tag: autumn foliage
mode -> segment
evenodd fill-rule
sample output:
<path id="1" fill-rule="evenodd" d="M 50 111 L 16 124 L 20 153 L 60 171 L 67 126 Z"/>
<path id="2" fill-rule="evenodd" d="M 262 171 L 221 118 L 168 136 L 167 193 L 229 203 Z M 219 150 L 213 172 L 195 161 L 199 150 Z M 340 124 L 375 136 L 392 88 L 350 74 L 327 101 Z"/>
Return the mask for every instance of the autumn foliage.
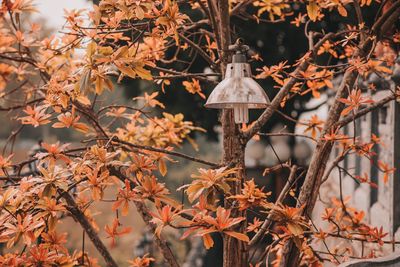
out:
<path id="1" fill-rule="evenodd" d="M 389 78 L 395 63 L 400 40 L 400 32 L 392 26 L 400 16 L 399 1 L 357 0 L 295 0 L 224 1 L 220 0 L 176 1 L 170 0 L 102 0 L 90 10 L 65 10 L 65 26 L 58 35 L 42 37 L 40 25 L 29 22 L 30 13 L 37 11 L 33 0 L 2 0 L 0 8 L 0 107 L 18 127 L 12 131 L 0 157 L 1 177 L 0 204 L 0 240 L 8 250 L 0 256 L 0 266 L 99 266 L 99 261 L 83 250 L 67 250 L 68 235 L 59 231 L 58 225 L 67 217 L 72 217 L 93 243 L 107 266 L 118 266 L 110 251 L 119 239 L 131 234 L 132 229 L 122 224 L 120 218 L 129 218 L 134 206 L 151 232 L 164 259 L 156 259 L 172 267 L 180 264 L 165 239 L 164 229 L 183 229 L 181 239 L 202 238 L 205 249 L 213 248 L 215 233 L 242 246 L 238 260 L 242 266 L 264 266 L 267 260 L 276 266 L 320 266 L 327 261 L 338 263 L 353 257 L 373 257 L 379 254 L 381 246 L 392 241 L 380 226 L 369 226 L 364 219 L 365 213 L 350 206 L 348 196 L 330 199 L 323 214 L 318 214 L 326 223 L 326 227 L 314 225 L 311 215 L 320 186 L 346 156 L 353 155 L 371 160 L 375 157 L 374 147 L 383 145 L 377 135 L 366 141 L 356 135 L 348 136 L 342 131 L 345 125 L 399 97 L 398 86 L 385 99 L 372 100 L 376 89 L 372 83 L 363 88 L 358 85 L 372 73 Z M 159 100 L 160 94 L 170 93 L 171 82 L 176 79 L 184 79 L 175 90 L 184 90 L 203 99 L 207 97 L 201 86 L 206 84 L 215 85 L 213 77 L 222 78 L 227 61 L 227 41 L 222 37 L 234 32 L 234 25 L 224 24 L 230 17 L 245 20 L 256 20 L 261 27 L 287 21 L 294 27 L 304 28 L 310 47 L 296 62 L 283 62 L 257 69 L 255 78 L 272 80 L 277 88 L 269 88 L 276 96 L 260 118 L 248 125 L 235 126 L 241 143 L 262 138 L 261 128 L 278 109 L 290 101 L 304 97 L 320 98 L 324 94 L 335 92 L 327 119 L 323 120 L 316 113 L 308 120 L 297 121 L 306 128 L 299 138 L 307 138 L 318 145 L 314 152 L 310 166 L 296 166 L 292 160 L 266 170 L 266 175 L 287 168 L 290 173 L 287 185 L 275 201 L 270 198 L 272 188 L 261 188 L 252 177 L 246 177 L 242 160 L 211 162 L 178 152 L 183 142 L 189 142 L 196 148 L 194 133 L 205 134 L 201 126 L 186 120 L 182 114 L 171 114 L 165 111 L 167 105 Z M 21 161 L 15 161 L 13 154 L 13 144 L 21 130 L 45 126 L 74 133 L 80 141 L 73 145 L 62 141 L 41 143 L 41 150 Z M 121 81 L 129 79 L 151 81 L 161 89 L 132 99 L 129 105 L 117 103 L 105 105 L 98 99 L 106 93 L 113 96 Z M 179 164 L 179 157 L 204 165 L 190 176 L 189 183 L 174 189 L 165 178 L 169 164 Z M 356 14 L 355 20 L 347 20 L 347 27 L 332 33 L 308 30 L 310 25 L 322 23 L 328 14 L 336 13 L 342 18 L 348 18 L 350 12 Z M 93 205 L 104 200 L 105 191 L 111 191 L 113 196 L 108 210 L 116 215 L 103 229 L 99 229 L 91 210 Z M 210 65 L 212 73 L 192 73 L 188 71 L 193 62 L 175 63 L 190 51 Z M 346 245 L 328 248 L 327 240 L 356 240 L 370 245 L 367 253 L 361 255 Z M 126 261 L 129 266 L 146 267 L 156 262 L 155 255 L 146 255 Z M 386 184 L 395 171 L 395 167 L 380 160 L 377 166 Z M 363 19 L 363 9 L 376 6 L 376 19 L 368 24 Z M 351 170 L 344 170 L 358 182 L 376 186 L 367 175 L 353 175 Z M 333 146 L 339 151 L 338 158 L 333 160 L 332 168 L 325 168 Z M 175 200 L 172 195 L 177 190 L 184 193 L 187 201 Z M 291 195 L 298 204 L 290 207 L 284 200 Z M 292 263 L 288 261 L 288 251 L 298 251 Z M 317 251 L 314 245 L 323 242 L 327 251 Z M 267 245 L 262 242 L 265 237 L 273 240 Z M 251 59 L 263 61 L 256 53 Z M 339 85 L 333 82 L 338 76 L 340 80 Z M 304 187 L 298 182 L 305 177 Z M 256 214 L 251 221 L 246 216 Z"/>

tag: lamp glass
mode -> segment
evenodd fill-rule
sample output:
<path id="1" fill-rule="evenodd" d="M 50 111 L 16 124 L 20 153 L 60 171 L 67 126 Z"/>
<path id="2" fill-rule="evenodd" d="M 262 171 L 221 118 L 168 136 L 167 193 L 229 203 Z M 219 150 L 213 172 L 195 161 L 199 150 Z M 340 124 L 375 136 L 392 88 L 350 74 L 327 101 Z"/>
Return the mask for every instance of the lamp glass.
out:
<path id="1" fill-rule="evenodd" d="M 236 124 L 247 123 L 248 123 L 249 119 L 249 110 L 246 104 L 235 104 L 233 108 L 234 112 L 234 119 Z"/>

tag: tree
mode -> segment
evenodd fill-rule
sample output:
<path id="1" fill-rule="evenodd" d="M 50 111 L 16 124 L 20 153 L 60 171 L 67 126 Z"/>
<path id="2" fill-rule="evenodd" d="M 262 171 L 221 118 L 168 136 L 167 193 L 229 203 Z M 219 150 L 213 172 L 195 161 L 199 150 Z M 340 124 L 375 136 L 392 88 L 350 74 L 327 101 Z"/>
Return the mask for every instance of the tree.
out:
<path id="1" fill-rule="evenodd" d="M 389 76 L 398 52 L 399 34 L 396 24 L 400 14 L 400 1 L 376 1 L 318 0 L 302 1 L 270 0 L 248 1 L 207 0 L 192 1 L 102 0 L 88 12 L 74 10 L 66 12 L 66 24 L 61 37 L 40 38 L 38 25 L 26 23 L 24 15 L 35 10 L 30 0 L 4 0 L 1 5 L 0 85 L 3 111 L 10 112 L 21 125 L 9 138 L 13 143 L 24 128 L 50 125 L 54 128 L 79 132 L 81 144 L 75 147 L 67 144 L 43 142 L 39 152 L 19 163 L 13 162 L 13 145 L 6 147 L 0 161 L 2 175 L 0 240 L 14 251 L 0 257 L 2 265 L 61 266 L 90 265 L 96 262 L 83 252 L 70 254 L 65 246 L 66 237 L 57 231 L 57 225 L 66 216 L 72 216 L 94 244 L 108 266 L 118 266 L 101 237 L 89 209 L 92 204 L 102 200 L 106 189 L 115 190 L 110 210 L 116 211 L 116 218 L 103 229 L 113 245 L 119 237 L 130 234 L 130 229 L 120 224 L 119 216 L 129 216 L 129 206 L 134 205 L 142 218 L 154 234 L 155 241 L 168 266 L 180 266 L 162 232 L 167 227 L 186 230 L 182 237 L 195 236 L 201 237 L 207 249 L 214 245 L 211 233 L 220 233 L 223 239 L 223 266 L 259 265 L 273 253 L 279 266 L 320 265 L 327 260 L 337 263 L 339 258 L 328 250 L 329 258 L 322 257 L 313 247 L 312 242 L 329 238 L 351 239 L 383 245 L 386 234 L 380 228 L 368 225 L 362 221 L 362 213 L 348 206 L 344 199 L 333 201 L 322 216 L 332 227 L 326 230 L 313 228 L 310 216 L 316 201 L 322 180 L 350 153 L 370 159 L 373 155 L 371 148 L 380 144 L 377 136 L 367 143 L 354 136 L 346 136 L 340 131 L 343 126 L 399 97 L 398 88 L 385 98 L 374 102 L 366 94 L 373 93 L 373 86 L 363 90 L 357 84 L 373 73 Z M 257 78 L 272 79 L 278 89 L 270 104 L 256 120 L 248 125 L 235 125 L 232 110 L 223 110 L 221 116 L 223 132 L 224 155 L 220 163 L 214 163 L 181 153 L 175 149 L 186 140 L 192 141 L 190 134 L 204 130 L 183 118 L 183 114 L 151 113 L 166 107 L 158 99 L 159 91 L 134 98 L 133 105 L 103 105 L 99 98 L 108 91 L 114 92 L 114 83 L 129 79 L 147 80 L 160 84 L 165 91 L 174 79 L 186 79 L 180 87 L 190 93 L 206 98 L 201 86 L 216 83 L 211 77 L 223 77 L 231 56 L 228 49 L 235 34 L 235 24 L 253 20 L 261 24 L 289 23 L 296 27 L 303 27 L 310 48 L 298 60 L 260 68 Z M 244 161 L 246 143 L 251 139 L 269 134 L 259 132 L 273 115 L 290 102 L 303 97 L 318 97 L 330 90 L 335 90 L 327 121 L 322 121 L 316 116 L 304 123 L 316 144 L 309 167 L 297 166 L 290 161 L 267 170 L 272 172 L 284 167 L 290 170 L 287 184 L 274 204 L 268 201 L 268 194 L 246 175 Z M 173 158 L 184 158 L 206 166 L 192 176 L 192 182 L 178 189 L 186 192 L 190 205 L 184 205 L 171 198 L 168 183 L 161 183 L 156 176 L 163 176 L 168 172 L 166 162 Z M 324 32 L 324 18 L 333 13 L 342 17 L 346 27 L 332 32 Z M 305 179 L 300 188 L 296 207 L 288 207 L 282 202 L 303 175 Z M 193 58 L 200 58 L 210 66 L 212 73 L 192 72 Z M 331 169 L 325 168 L 334 144 L 339 144 L 342 152 Z M 257 244 L 267 235 L 275 240 L 255 259 Z M 129 261 L 131 266 L 149 266 L 154 259 L 149 255 Z M 393 167 L 381 161 L 379 168 L 387 180 L 394 171 Z M 370 7 L 375 9 L 375 19 L 364 21 L 363 10 Z M 247 211 L 267 213 L 251 222 L 247 221 Z M 357 21 L 346 20 L 350 11 L 356 14 Z M 332 80 L 343 75 L 339 85 L 334 88 Z M 8 86 L 10 80 L 20 81 L 14 89 Z M 7 102 L 17 95 L 19 100 L 16 105 Z M 19 242 L 26 246 L 21 252 L 15 245 Z M 370 182 L 368 177 L 358 178 L 362 182 Z M 252 59 L 261 60 L 253 52 Z M 27 168 L 32 162 L 37 168 Z M 76 52 L 84 48 L 84 54 Z"/>

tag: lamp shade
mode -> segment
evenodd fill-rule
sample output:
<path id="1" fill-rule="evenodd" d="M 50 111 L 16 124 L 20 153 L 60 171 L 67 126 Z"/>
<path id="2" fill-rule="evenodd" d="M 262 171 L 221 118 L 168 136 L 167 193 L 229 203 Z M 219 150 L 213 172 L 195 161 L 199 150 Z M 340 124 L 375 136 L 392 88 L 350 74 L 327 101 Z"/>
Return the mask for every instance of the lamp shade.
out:
<path id="1" fill-rule="evenodd" d="M 267 107 L 270 102 L 264 90 L 252 77 L 250 65 L 244 62 L 241 58 L 242 55 L 235 55 L 234 58 L 233 63 L 227 65 L 225 77 L 215 88 L 210 95 L 205 105 L 206 108 L 227 109 L 234 109 L 236 123 L 244 123 L 248 122 L 248 109 L 263 109 Z"/>

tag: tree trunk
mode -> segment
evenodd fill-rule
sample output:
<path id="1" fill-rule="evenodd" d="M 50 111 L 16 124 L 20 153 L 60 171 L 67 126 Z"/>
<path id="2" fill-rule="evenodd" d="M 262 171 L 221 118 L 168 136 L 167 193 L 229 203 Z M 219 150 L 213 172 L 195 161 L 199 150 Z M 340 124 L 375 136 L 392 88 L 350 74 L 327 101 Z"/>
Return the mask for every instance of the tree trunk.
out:
<path id="1" fill-rule="evenodd" d="M 222 110 L 221 121 L 223 132 L 223 163 L 228 166 L 233 166 L 239 169 L 238 177 L 240 181 L 230 183 L 231 189 L 231 194 L 239 194 L 245 177 L 244 152 L 245 146 L 238 127 L 234 121 L 233 110 Z M 226 67 L 230 60 L 230 56 L 228 52 L 228 48 L 231 43 L 230 28 L 229 0 L 216 0 L 217 12 L 218 16 L 216 18 L 220 35 L 221 52 L 219 50 L 221 61 L 220 66 L 222 75 L 225 74 Z M 223 267 L 233 267 L 246 266 L 246 244 L 240 240 L 224 235 L 223 238 Z M 232 209 L 231 217 L 246 216 L 245 212 L 241 212 L 236 208 L 232 208 L 232 201 L 225 200 L 225 208 Z M 233 230 L 240 231 L 244 230 L 242 225 Z"/>
<path id="2" fill-rule="evenodd" d="M 318 195 L 322 177 L 326 168 L 326 164 L 329 158 L 333 145 L 333 143 L 323 139 L 323 136 L 331 131 L 333 126 L 339 119 L 344 106 L 338 99 L 347 97 L 347 88 L 353 88 L 356 79 L 356 75 L 355 71 L 348 70 L 344 75 L 343 80 L 339 88 L 335 97 L 335 101 L 333 105 L 330 109 L 327 121 L 325 123 L 324 128 L 321 134 L 321 137 L 314 151 L 304 183 L 301 188 L 297 204 L 297 207 L 304 206 L 303 214 L 307 216 L 311 216 L 312 211 L 316 202 Z M 283 249 L 281 261 L 279 267 L 294 267 L 299 266 L 299 260 L 300 252 L 291 239 L 285 245 Z"/>
<path id="3" fill-rule="evenodd" d="M 231 188 L 231 195 L 239 194 L 245 179 L 244 151 L 245 147 L 241 142 L 238 128 L 234 121 L 232 110 L 224 110 L 222 114 L 223 133 L 224 159 L 224 164 L 231 165 L 239 169 L 238 176 L 239 180 L 230 184 Z M 223 237 L 223 267 L 233 267 L 246 266 L 246 244 L 238 239 L 225 235 Z M 225 200 L 225 208 L 232 209 L 231 217 L 245 217 L 246 213 L 237 209 L 232 207 L 232 200 Z M 234 231 L 243 231 L 242 226 L 238 229 Z"/>

